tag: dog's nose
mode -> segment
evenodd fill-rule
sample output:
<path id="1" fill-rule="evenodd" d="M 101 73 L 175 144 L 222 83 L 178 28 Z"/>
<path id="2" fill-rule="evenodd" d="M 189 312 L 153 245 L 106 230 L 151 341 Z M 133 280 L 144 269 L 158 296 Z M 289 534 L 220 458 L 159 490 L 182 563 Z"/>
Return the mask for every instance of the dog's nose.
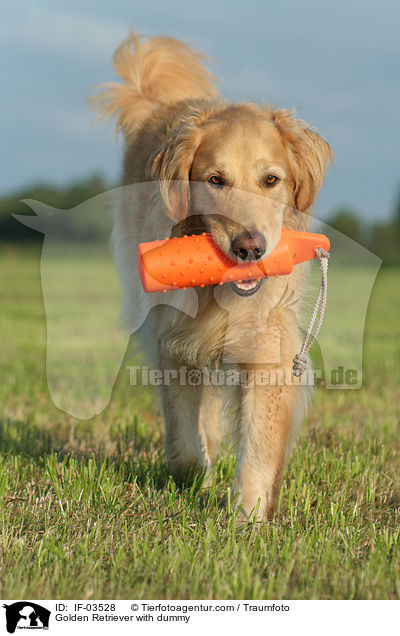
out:
<path id="1" fill-rule="evenodd" d="M 266 250 L 266 241 L 264 237 L 261 233 L 257 232 L 252 234 L 240 234 L 233 239 L 231 243 L 231 249 L 234 255 L 239 259 L 243 261 L 253 261 L 258 260 L 262 257 Z"/>

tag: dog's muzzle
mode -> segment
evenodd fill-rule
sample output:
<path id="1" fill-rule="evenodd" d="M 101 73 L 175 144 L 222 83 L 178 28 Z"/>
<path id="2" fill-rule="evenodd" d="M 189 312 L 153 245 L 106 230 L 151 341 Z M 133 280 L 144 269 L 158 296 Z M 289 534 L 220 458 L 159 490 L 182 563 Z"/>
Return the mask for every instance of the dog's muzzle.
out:
<path id="1" fill-rule="evenodd" d="M 239 262 L 252 261 L 256 261 L 262 258 L 266 250 L 266 241 L 263 235 L 258 231 L 253 233 L 243 233 L 236 236 L 231 243 L 231 251 Z M 243 297 L 248 297 L 254 295 L 261 286 L 262 280 L 252 279 L 239 282 L 232 282 L 231 285 L 235 293 Z"/>

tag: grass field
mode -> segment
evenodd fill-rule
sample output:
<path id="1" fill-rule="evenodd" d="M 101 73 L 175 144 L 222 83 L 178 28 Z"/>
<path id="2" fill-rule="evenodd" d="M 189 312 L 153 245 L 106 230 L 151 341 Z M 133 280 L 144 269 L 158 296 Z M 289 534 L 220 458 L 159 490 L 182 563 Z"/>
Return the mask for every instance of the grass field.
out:
<path id="1" fill-rule="evenodd" d="M 360 390 L 316 391 L 314 406 L 302 428 L 285 476 L 279 515 L 270 523 L 236 527 L 230 506 L 229 487 L 235 471 L 235 460 L 231 455 L 219 461 L 213 486 L 203 491 L 196 482 L 191 488 L 179 490 L 165 468 L 161 417 L 151 390 L 129 388 L 127 375 L 122 369 L 110 404 L 104 413 L 88 421 L 77 421 L 56 408 L 49 397 L 45 372 L 46 328 L 39 273 L 40 251 L 30 248 L 4 246 L 0 248 L 1 413 L 0 418 L 0 598 L 74 598 L 311 599 L 391 599 L 400 597 L 400 479 L 399 446 L 400 362 L 400 270 L 382 269 L 375 284 L 368 312 L 364 351 L 364 387 Z M 330 284 L 340 289 L 341 281 L 332 277 Z"/>

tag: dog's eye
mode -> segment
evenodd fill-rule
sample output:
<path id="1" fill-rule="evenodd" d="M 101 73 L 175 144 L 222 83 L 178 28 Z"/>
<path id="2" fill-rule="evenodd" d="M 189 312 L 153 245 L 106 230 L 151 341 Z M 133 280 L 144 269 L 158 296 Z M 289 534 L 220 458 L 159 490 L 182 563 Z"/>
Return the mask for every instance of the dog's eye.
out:
<path id="1" fill-rule="evenodd" d="M 217 175 L 213 175 L 208 178 L 208 182 L 213 185 L 216 186 L 220 186 L 220 187 L 224 185 L 224 181 L 223 178 Z"/>
<path id="2" fill-rule="evenodd" d="M 265 185 L 268 187 L 270 187 L 276 184 L 279 180 L 279 179 L 276 175 L 270 174 L 269 173 L 265 179 Z"/>

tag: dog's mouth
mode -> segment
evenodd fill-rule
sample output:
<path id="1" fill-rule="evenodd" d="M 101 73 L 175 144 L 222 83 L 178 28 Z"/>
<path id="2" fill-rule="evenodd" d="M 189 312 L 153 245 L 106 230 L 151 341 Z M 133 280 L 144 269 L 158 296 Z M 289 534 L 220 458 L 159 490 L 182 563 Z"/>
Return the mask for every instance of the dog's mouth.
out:
<path id="1" fill-rule="evenodd" d="M 231 286 L 235 293 L 243 297 L 248 297 L 254 295 L 259 289 L 262 283 L 263 279 L 258 280 L 256 279 L 250 279 L 252 280 L 247 280 L 239 282 L 232 282 Z"/>

